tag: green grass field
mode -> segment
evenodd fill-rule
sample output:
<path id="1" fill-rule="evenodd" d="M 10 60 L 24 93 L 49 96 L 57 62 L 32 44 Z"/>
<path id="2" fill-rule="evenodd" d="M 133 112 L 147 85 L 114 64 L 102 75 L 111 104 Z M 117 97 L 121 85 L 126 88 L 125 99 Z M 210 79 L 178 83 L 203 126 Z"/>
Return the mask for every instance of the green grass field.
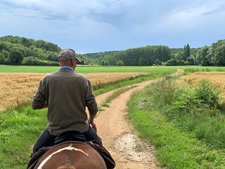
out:
<path id="1" fill-rule="evenodd" d="M 75 71 L 79 73 L 94 73 L 113 72 L 146 72 L 157 73 L 157 72 L 165 70 L 165 69 L 170 70 L 176 71 L 177 67 L 160 67 L 142 66 L 144 67 L 136 66 L 120 66 L 122 67 L 116 66 L 86 66 L 78 65 Z M 19 72 L 24 72 L 29 73 L 27 72 L 34 73 L 50 73 L 55 72 L 59 70 L 60 66 L 18 66 L 4 65 L 0 65 L 0 73 L 6 72 L 10 72 L 14 73 Z"/>
<path id="2" fill-rule="evenodd" d="M 94 73 L 113 72 L 142 72 L 159 73 L 163 71 L 170 71 L 168 72 L 174 71 L 174 72 L 178 69 L 185 69 L 201 71 L 225 71 L 225 67 L 213 67 L 193 66 L 154 66 L 156 67 L 150 66 L 90 66 L 78 65 L 75 71 L 79 73 Z M 38 73 L 50 73 L 55 72 L 59 70 L 60 66 L 26 66 L 0 65 L 0 73 L 8 72 L 17 73 L 15 72 Z"/>

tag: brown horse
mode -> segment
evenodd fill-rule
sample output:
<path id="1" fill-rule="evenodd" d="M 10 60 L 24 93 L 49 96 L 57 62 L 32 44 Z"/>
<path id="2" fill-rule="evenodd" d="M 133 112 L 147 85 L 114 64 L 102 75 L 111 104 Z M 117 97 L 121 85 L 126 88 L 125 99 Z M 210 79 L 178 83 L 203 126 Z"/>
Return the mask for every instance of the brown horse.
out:
<path id="1" fill-rule="evenodd" d="M 106 166 L 104 161 L 100 154 L 93 148 L 87 144 L 75 144 L 71 142 L 72 143 L 68 143 L 57 146 L 53 148 L 48 151 L 43 155 L 35 166 L 34 169 L 106 169 Z"/>

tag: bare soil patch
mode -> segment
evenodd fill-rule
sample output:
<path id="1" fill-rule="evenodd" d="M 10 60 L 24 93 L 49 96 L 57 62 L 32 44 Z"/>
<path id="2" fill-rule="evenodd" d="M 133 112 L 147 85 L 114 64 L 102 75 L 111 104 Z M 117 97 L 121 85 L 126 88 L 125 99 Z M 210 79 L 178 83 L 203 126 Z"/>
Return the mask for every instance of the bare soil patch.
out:
<path id="1" fill-rule="evenodd" d="M 155 151 L 154 147 L 149 145 L 150 144 L 140 139 L 137 135 L 137 133 L 126 133 L 116 139 L 115 142 L 115 148 L 116 150 L 125 154 L 126 154 L 127 159 L 134 161 L 140 162 L 145 161 L 150 164 L 154 164 L 156 161 L 155 157 L 154 156 Z"/>

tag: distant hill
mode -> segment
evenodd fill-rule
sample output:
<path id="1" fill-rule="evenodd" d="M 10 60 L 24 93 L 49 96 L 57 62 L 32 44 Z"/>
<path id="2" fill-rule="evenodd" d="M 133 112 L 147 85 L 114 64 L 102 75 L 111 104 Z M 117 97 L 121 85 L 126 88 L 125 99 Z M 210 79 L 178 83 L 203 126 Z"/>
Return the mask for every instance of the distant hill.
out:
<path id="1" fill-rule="evenodd" d="M 62 50 L 58 45 L 48 42 L 42 40 L 38 40 L 30 39 L 24 37 L 14 36 L 9 35 L 9 36 L 0 37 L 0 64 L 27 65 L 59 65 L 58 60 L 58 53 Z M 77 64 L 89 64 L 93 62 L 89 59 L 83 56 L 78 54 L 79 57 L 82 62 Z"/>
<path id="2" fill-rule="evenodd" d="M 22 37 L 9 35 L 9 36 L 0 37 L 0 42 L 11 42 L 9 43 L 20 45 L 26 48 L 27 47 L 35 47 L 41 49 L 45 51 L 49 51 L 58 52 L 62 49 L 55 44 L 41 40 L 38 40 L 30 39 Z"/>

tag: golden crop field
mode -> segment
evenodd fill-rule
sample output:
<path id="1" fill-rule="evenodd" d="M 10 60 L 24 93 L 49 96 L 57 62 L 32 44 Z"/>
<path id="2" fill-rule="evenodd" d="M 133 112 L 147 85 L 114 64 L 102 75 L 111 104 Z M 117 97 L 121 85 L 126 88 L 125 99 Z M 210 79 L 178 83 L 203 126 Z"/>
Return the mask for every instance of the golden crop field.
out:
<path id="1" fill-rule="evenodd" d="M 225 102 L 225 72 L 195 72 L 197 73 L 193 73 L 193 74 L 181 77 L 180 80 L 189 84 L 193 84 L 197 83 L 201 80 L 203 79 L 211 81 L 212 83 L 216 85 L 216 87 L 220 89 L 221 91 L 221 97 Z"/>
<path id="2" fill-rule="evenodd" d="M 19 104 L 26 103 L 31 101 L 33 96 L 37 89 L 39 82 L 46 74 L 47 73 L 0 73 L 0 111 L 4 111 L 6 109 L 10 107 L 13 107 Z M 85 76 L 89 79 L 92 84 L 92 86 L 96 86 L 113 82 L 118 81 L 123 79 L 127 79 L 131 77 L 135 77 L 146 73 L 86 73 Z"/>

